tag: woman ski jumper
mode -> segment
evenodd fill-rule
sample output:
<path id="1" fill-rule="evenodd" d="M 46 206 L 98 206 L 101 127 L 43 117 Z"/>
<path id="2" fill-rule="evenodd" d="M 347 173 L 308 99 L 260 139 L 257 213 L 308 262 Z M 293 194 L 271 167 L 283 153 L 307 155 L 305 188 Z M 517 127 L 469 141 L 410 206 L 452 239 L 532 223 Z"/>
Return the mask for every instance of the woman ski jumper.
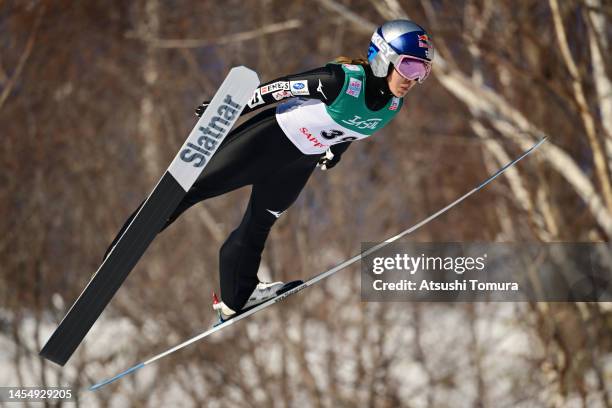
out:
<path id="1" fill-rule="evenodd" d="M 226 138 L 162 230 L 171 224 L 188 208 L 201 201 L 252 184 L 251 196 L 244 216 L 240 224 L 229 236 L 220 249 L 220 282 L 222 302 L 215 305 L 223 319 L 231 318 L 235 313 L 270 299 L 283 286 L 283 282 L 265 283 L 259 281 L 257 274 L 264 245 L 273 224 L 294 203 L 317 164 L 323 170 L 333 168 L 353 141 L 366 138 L 384 127 L 401 109 L 403 98 L 413 86 L 424 81 L 430 73 L 434 50 L 425 30 L 413 22 L 406 20 L 394 20 L 385 23 L 372 35 L 367 60 L 352 60 L 342 57 L 323 67 L 298 74 L 277 78 L 258 87 L 243 114 L 286 100 L 274 108 L 263 110 L 231 132 Z M 108 253 L 136 213 L 138 208 L 127 221 L 109 248 Z M 206 102 L 195 110 L 200 117 L 205 110 Z"/>

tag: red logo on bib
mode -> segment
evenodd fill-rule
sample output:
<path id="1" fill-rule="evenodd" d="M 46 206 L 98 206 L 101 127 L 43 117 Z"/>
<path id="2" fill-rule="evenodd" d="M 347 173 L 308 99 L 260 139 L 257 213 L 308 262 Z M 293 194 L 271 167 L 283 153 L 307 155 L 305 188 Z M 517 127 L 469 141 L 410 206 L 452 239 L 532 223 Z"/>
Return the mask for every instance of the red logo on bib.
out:
<path id="1" fill-rule="evenodd" d="M 319 142 L 317 138 L 312 135 L 307 128 L 303 127 L 299 129 L 302 134 L 306 136 L 309 141 L 313 143 L 314 147 L 327 147 L 328 145 L 323 144 Z"/>

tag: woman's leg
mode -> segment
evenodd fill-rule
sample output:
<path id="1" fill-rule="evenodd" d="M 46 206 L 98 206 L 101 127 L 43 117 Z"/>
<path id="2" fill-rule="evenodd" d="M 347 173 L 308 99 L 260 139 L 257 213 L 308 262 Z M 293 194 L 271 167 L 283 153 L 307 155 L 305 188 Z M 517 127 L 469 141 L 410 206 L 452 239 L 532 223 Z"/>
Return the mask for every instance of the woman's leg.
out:
<path id="1" fill-rule="evenodd" d="M 207 198 L 213 197 L 262 180 L 276 168 L 279 164 L 288 163 L 300 157 L 301 153 L 292 145 L 287 148 L 291 143 L 284 135 L 276 122 L 274 108 L 264 111 L 245 122 L 229 134 L 217 151 L 187 194 L 167 221 L 162 230 L 166 228 L 191 206 Z M 108 248 L 104 257 L 106 257 L 130 223 L 142 204 L 131 214 Z"/>
<path id="2" fill-rule="evenodd" d="M 316 165 L 318 157 L 308 156 L 304 156 L 299 160 L 282 168 L 263 182 L 254 184 L 250 200 L 245 214 L 238 228 L 232 232 L 220 250 L 220 282 L 222 301 L 233 310 L 240 310 L 244 305 L 259 282 L 257 273 L 265 243 L 272 226 L 280 215 L 296 200 Z"/>
<path id="3" fill-rule="evenodd" d="M 273 108 L 259 114 L 244 123 L 228 135 L 194 184 L 168 220 L 162 230 L 166 228 L 172 223 L 186 210 L 195 204 L 205 200 L 254 183 L 264 178 L 274 170 L 272 158 L 280 144 L 278 139 L 287 139 L 279 128 L 275 118 L 275 112 Z"/>

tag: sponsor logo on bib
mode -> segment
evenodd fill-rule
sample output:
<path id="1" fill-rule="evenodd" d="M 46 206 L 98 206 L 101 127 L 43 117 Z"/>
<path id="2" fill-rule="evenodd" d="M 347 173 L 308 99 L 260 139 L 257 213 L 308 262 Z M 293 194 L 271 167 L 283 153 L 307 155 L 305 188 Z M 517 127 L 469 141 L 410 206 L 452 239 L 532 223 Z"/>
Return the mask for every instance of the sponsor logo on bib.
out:
<path id="1" fill-rule="evenodd" d="M 359 67 L 355 65 L 349 64 L 342 64 L 342 66 L 351 71 L 360 71 Z"/>
<path id="2" fill-rule="evenodd" d="M 389 110 L 394 111 L 395 111 L 398 109 L 399 105 L 399 98 L 397 97 L 393 97 L 392 100 L 390 107 L 389 105 Z"/>
<path id="3" fill-rule="evenodd" d="M 322 144 L 316 137 L 312 135 L 308 129 L 304 127 L 303 127 L 298 130 L 313 144 L 314 147 L 328 147 L 328 145 Z"/>
<path id="4" fill-rule="evenodd" d="M 354 115 L 354 118 L 348 121 L 346 120 L 342 120 L 343 123 L 353 126 L 359 129 L 370 129 L 372 130 L 376 129 L 378 125 L 382 122 L 382 119 L 380 118 L 362 119 L 359 115 Z"/>
<path id="5" fill-rule="evenodd" d="M 346 93 L 347 94 L 354 97 L 358 97 L 360 93 L 362 87 L 362 83 L 361 80 L 354 78 L 350 78 L 350 80 L 347 88 Z"/>

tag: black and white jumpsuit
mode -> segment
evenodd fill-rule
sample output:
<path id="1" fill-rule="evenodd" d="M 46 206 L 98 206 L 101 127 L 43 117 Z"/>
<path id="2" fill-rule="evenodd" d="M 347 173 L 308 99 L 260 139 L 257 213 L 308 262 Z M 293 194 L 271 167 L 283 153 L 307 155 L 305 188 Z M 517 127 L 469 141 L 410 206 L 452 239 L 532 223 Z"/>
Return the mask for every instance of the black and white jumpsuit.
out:
<path id="1" fill-rule="evenodd" d="M 285 134 L 276 120 L 274 107 L 258 113 L 229 133 L 192 187 L 161 230 L 168 227 L 189 207 L 206 199 L 217 196 L 248 185 L 252 185 L 252 191 L 246 211 L 240 224 L 229 236 L 220 249 L 220 276 L 221 296 L 224 303 L 233 310 L 240 310 L 259 282 L 257 273 L 265 243 L 271 228 L 279 216 L 294 203 L 320 159 L 320 154 L 308 155 L 301 152 Z M 339 64 L 329 64 L 323 67 L 299 74 L 282 77 L 261 85 L 258 90 L 268 85 L 288 81 L 308 81 L 309 95 L 300 94 L 300 98 L 316 98 L 330 106 L 343 88 L 345 74 Z M 392 97 L 385 78 L 375 77 L 366 65 L 366 79 L 365 95 L 367 107 L 375 111 L 386 105 Z M 244 109 L 243 114 L 269 106 L 279 101 L 279 93 L 261 93 L 257 106 L 248 106 Z M 352 142 L 343 142 L 330 147 L 335 157 L 340 157 Z M 108 250 L 112 248 L 139 209 L 137 209 L 128 219 Z M 286 98 L 295 96 L 286 91 L 281 97 Z"/>

